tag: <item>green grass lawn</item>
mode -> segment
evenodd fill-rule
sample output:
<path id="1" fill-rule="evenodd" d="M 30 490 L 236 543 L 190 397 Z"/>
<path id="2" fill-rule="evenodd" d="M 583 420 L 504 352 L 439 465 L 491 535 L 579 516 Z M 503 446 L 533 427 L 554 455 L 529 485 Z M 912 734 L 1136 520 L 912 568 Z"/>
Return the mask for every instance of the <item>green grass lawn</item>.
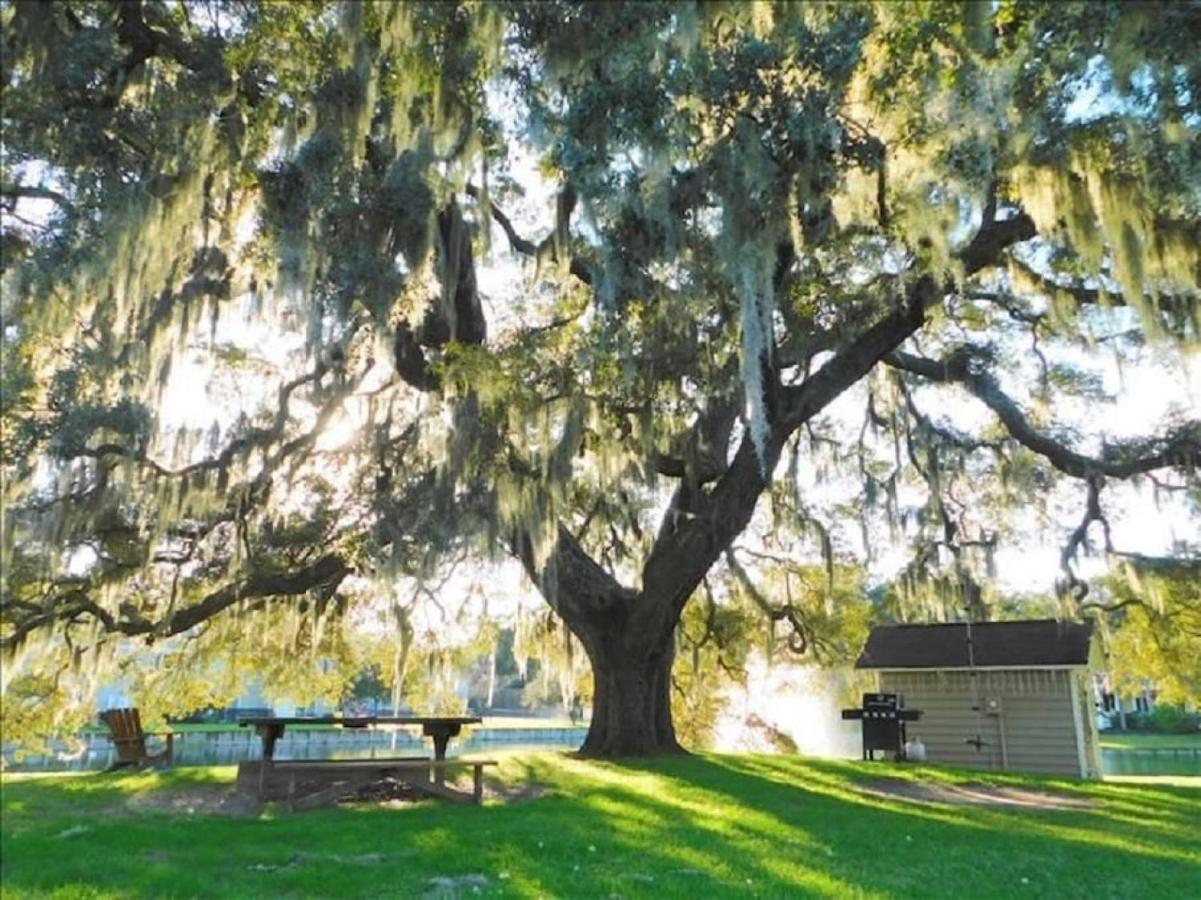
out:
<path id="1" fill-rule="evenodd" d="M 185 811 L 189 799 L 229 787 L 232 768 L 194 768 L 142 775 L 4 776 L 0 833 L 0 892 L 5 897 L 337 897 L 492 896 L 531 897 L 899 896 L 1192 897 L 1201 883 L 1201 785 L 1091 784 L 996 776 L 995 782 L 1047 787 L 1096 798 L 1096 809 L 1064 811 L 923 804 L 863 796 L 855 783 L 883 775 L 926 780 L 981 780 L 980 774 L 774 756 L 699 756 L 623 764 L 587 762 L 548 753 L 502 757 L 501 778 L 508 785 L 540 785 L 542 796 L 464 807 L 433 803 L 345 808 L 291 815 L 278 809 L 245 819 Z M 145 801 L 179 801 L 175 811 L 147 811 Z"/>
<path id="2" fill-rule="evenodd" d="M 1103 749 L 1152 749 L 1201 748 L 1201 732 L 1186 734 L 1119 733 L 1101 733 L 1100 744 Z"/>

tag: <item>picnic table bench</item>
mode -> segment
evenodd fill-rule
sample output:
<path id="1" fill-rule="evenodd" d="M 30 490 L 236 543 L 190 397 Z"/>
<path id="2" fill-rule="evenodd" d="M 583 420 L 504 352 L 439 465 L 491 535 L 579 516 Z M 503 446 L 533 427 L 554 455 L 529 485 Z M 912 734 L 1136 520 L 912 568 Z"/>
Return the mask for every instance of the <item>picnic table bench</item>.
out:
<path id="1" fill-rule="evenodd" d="M 392 759 L 336 760 L 288 760 L 274 763 L 274 772 L 285 777 L 286 788 L 284 792 L 289 808 L 294 811 L 325 805 L 363 786 L 387 777 L 395 778 L 421 793 L 460 803 L 481 803 L 483 786 L 482 775 L 483 767 L 499 765 L 497 760 L 431 760 L 427 758 L 398 758 Z M 468 793 L 445 785 L 445 771 L 471 769 L 473 777 L 472 791 Z"/>
<path id="2" fill-rule="evenodd" d="M 309 808 L 329 802 L 364 785 L 389 777 L 397 778 L 419 792 L 461 802 L 480 802 L 482 795 L 482 768 L 497 763 L 490 760 L 467 761 L 445 759 L 450 738 L 459 734 L 464 725 L 480 723 L 479 717 L 420 716 L 366 717 L 256 717 L 239 718 L 239 726 L 252 727 L 262 740 L 262 759 L 257 762 L 244 762 L 239 765 L 238 788 L 248 791 L 255 789 L 261 798 L 286 799 L 293 809 Z M 275 760 L 276 744 L 289 725 L 325 725 L 351 729 L 364 729 L 374 726 L 421 726 L 424 735 L 433 739 L 434 757 L 395 757 L 339 760 L 329 759 Z M 446 785 L 446 773 L 467 768 L 473 770 L 473 791 L 468 793 Z"/>

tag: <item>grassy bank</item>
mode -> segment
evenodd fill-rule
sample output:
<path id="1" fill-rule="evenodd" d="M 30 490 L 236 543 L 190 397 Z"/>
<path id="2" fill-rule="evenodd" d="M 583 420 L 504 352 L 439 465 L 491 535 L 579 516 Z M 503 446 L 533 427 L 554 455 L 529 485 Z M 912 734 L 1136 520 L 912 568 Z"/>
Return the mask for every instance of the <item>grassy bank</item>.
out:
<path id="1" fill-rule="evenodd" d="M 554 754 L 504 757 L 500 781 L 533 795 L 473 808 L 430 803 L 348 808 L 293 815 L 273 810 L 243 818 L 204 813 L 205 800 L 228 791 L 233 769 L 182 769 L 162 774 L 46 776 L 5 776 L 0 827 L 0 880 L 3 896 L 111 897 L 384 896 L 457 895 L 595 897 L 830 896 L 1192 896 L 1201 880 L 1201 788 L 1135 784 L 1077 784 L 1008 777 L 1000 783 L 1054 788 L 1096 800 L 1094 809 L 1065 811 L 925 804 L 862 795 L 857 784 L 886 774 L 909 779 L 978 780 L 980 776 L 921 769 L 764 756 L 706 756 L 619 765 L 582 762 Z"/>

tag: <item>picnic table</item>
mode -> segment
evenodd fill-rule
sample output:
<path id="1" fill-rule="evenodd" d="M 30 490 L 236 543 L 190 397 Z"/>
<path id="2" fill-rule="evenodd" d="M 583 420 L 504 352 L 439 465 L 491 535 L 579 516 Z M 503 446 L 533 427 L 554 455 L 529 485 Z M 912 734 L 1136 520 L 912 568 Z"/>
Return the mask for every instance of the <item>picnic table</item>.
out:
<path id="1" fill-rule="evenodd" d="M 326 725 L 352 729 L 362 729 L 377 725 L 420 725 L 425 736 L 432 738 L 434 744 L 435 760 L 444 760 L 449 739 L 459 734 L 463 725 L 481 723 L 480 717 L 417 716 L 367 717 L 254 717 L 238 718 L 238 724 L 243 727 L 252 726 L 263 741 L 263 760 L 273 761 L 276 742 L 283 734 L 288 725 Z"/>
<path id="2" fill-rule="evenodd" d="M 328 786 L 313 790 L 301 803 L 311 806 L 337 795 L 338 787 L 364 782 L 387 775 L 398 776 L 404 773 L 413 773 L 405 781 L 420 790 L 450 799 L 480 799 L 482 766 L 496 764 L 492 761 L 455 762 L 446 760 L 446 751 L 450 738 L 459 735 L 463 726 L 482 722 L 479 717 L 433 716 L 362 716 L 292 717 L 252 716 L 238 719 L 241 727 L 252 727 L 262 740 L 262 757 L 259 763 L 244 763 L 238 767 L 240 787 L 257 774 L 258 794 L 264 798 L 275 788 L 285 789 L 290 806 L 296 807 L 296 794 L 299 774 L 308 785 L 325 782 Z M 435 759 L 415 758 L 323 760 L 275 760 L 276 743 L 289 725 L 321 725 L 362 730 L 374 726 L 420 726 L 424 736 L 432 738 Z M 473 768 L 475 785 L 472 795 L 463 795 L 445 785 L 445 772 L 452 768 Z"/>

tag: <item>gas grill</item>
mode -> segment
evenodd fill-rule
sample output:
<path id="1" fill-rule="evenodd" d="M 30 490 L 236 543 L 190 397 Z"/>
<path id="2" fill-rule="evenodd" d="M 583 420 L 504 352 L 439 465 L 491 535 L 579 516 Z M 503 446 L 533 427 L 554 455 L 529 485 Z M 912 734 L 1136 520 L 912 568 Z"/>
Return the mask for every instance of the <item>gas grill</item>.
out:
<path id="1" fill-rule="evenodd" d="M 843 720 L 862 720 L 863 758 L 872 761 L 876 750 L 892 752 L 895 759 L 903 759 L 906 740 L 906 722 L 917 721 L 921 715 L 921 711 L 904 708 L 904 700 L 902 696 L 892 693 L 863 693 L 862 698 L 862 708 L 842 710 L 841 716 Z"/>

